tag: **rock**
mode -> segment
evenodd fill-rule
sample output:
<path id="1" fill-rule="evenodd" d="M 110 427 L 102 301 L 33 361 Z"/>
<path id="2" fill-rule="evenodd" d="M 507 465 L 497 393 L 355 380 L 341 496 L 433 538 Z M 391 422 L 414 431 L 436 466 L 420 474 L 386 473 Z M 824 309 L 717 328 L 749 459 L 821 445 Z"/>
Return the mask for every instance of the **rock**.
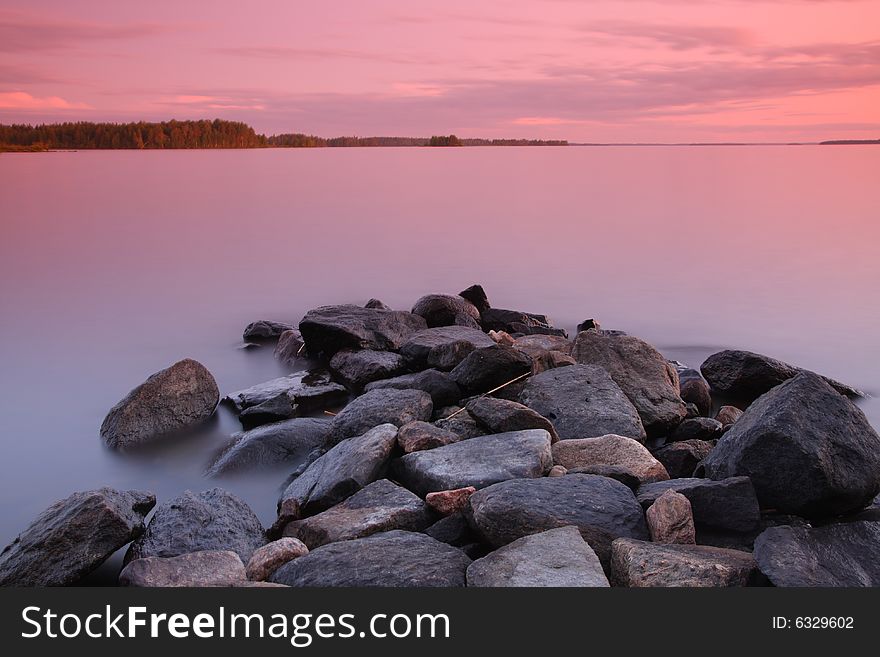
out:
<path id="1" fill-rule="evenodd" d="M 715 444 L 700 440 L 686 440 L 667 444 L 658 449 L 654 453 L 655 458 L 662 463 L 670 477 L 674 479 L 692 477 L 698 465 L 709 453 Z"/>
<path id="2" fill-rule="evenodd" d="M 239 413 L 248 408 L 259 405 L 285 394 L 296 407 L 298 412 L 310 412 L 334 407 L 345 402 L 350 394 L 342 385 L 330 382 L 329 375 L 313 372 L 299 372 L 262 383 L 231 393 L 223 399 Z"/>
<path id="3" fill-rule="evenodd" d="M 431 492 L 426 495 L 425 500 L 429 507 L 442 515 L 446 516 L 463 511 L 467 506 L 468 499 L 477 490 L 472 486 L 467 486 L 462 488 L 440 491 Z"/>
<path id="4" fill-rule="evenodd" d="M 219 389 L 213 376 L 203 365 L 192 359 L 184 359 L 150 377 L 143 383 L 135 388 L 111 409 L 101 425 L 100 434 L 109 447 L 123 449 L 135 447 L 151 441 L 173 435 L 204 422 L 212 416 L 219 401 Z"/>
<path id="5" fill-rule="evenodd" d="M 570 355 L 573 347 L 573 342 L 567 338 L 562 336 L 539 334 L 533 334 L 531 335 L 524 335 L 515 339 L 514 345 L 518 350 L 522 351 L 533 358 L 537 358 L 548 352 L 560 352 L 566 355 Z"/>
<path id="6" fill-rule="evenodd" d="M 428 369 L 421 372 L 403 375 L 370 383 L 365 388 L 366 392 L 382 389 L 421 390 L 428 393 L 431 397 L 434 408 L 440 408 L 458 403 L 462 396 L 461 388 L 445 373 L 432 369 Z"/>
<path id="7" fill-rule="evenodd" d="M 701 465 L 705 475 L 713 479 L 742 475 L 750 477 L 762 506 L 809 518 L 838 515 L 860 510 L 880 492 L 880 438 L 870 425 L 861 410 L 817 375 L 804 372 L 773 389 L 751 404 L 741 417 L 725 434 Z"/>
<path id="8" fill-rule="evenodd" d="M 690 402 L 686 402 L 686 419 L 696 418 L 701 416 L 701 413 L 698 407 L 694 404 Z"/>
<path id="9" fill-rule="evenodd" d="M 388 310 L 392 310 L 390 307 L 380 300 L 375 298 L 371 298 L 363 307 L 371 309 Z"/>
<path id="10" fill-rule="evenodd" d="M 397 441 L 403 451 L 408 454 L 413 452 L 437 448 L 457 442 L 461 439 L 457 434 L 423 421 L 414 421 L 403 425 L 398 432 Z"/>
<path id="11" fill-rule="evenodd" d="M 704 416 L 710 414 L 712 407 L 712 399 L 708 382 L 694 370 L 687 369 L 686 372 L 694 372 L 697 376 L 682 379 L 682 371 L 679 371 L 680 380 L 679 389 L 680 395 L 683 401 L 687 403 L 693 403 L 697 408 L 700 414 Z"/>
<path id="12" fill-rule="evenodd" d="M 246 567 L 247 579 L 254 581 L 266 581 L 279 567 L 292 560 L 308 554 L 308 548 L 300 539 L 289 537 L 284 537 L 267 544 L 255 550 Z"/>
<path id="13" fill-rule="evenodd" d="M 567 468 L 563 466 L 559 465 L 555 465 L 548 471 L 547 476 L 550 477 L 556 477 L 565 476 L 568 472 Z"/>
<path id="14" fill-rule="evenodd" d="M 646 510 L 646 519 L 651 539 L 654 543 L 679 544 L 696 544 L 694 521 L 691 504 L 685 496 L 670 489 L 659 496 Z"/>
<path id="15" fill-rule="evenodd" d="M 426 529 L 424 533 L 441 542 L 458 547 L 463 547 L 478 542 L 478 538 L 468 523 L 463 513 L 459 512 L 444 517 Z"/>
<path id="16" fill-rule="evenodd" d="M 647 539 L 648 533 L 643 512 L 631 490 L 622 484 L 610 478 L 583 474 L 569 474 L 564 477 L 509 480 L 479 490 L 471 496 L 467 513 L 469 522 L 487 543 L 498 548 L 524 536 L 563 526 L 574 525 L 604 563 L 608 562 L 611 541 L 618 536 Z"/>
<path id="17" fill-rule="evenodd" d="M 679 380 L 677 370 L 657 350 L 646 342 L 632 336 L 612 336 L 592 331 L 585 331 L 577 335 L 572 353 L 577 363 L 602 366 L 623 391 L 638 411 L 648 436 L 662 436 L 668 434 L 686 415 L 685 404 L 679 394 Z"/>
<path id="18" fill-rule="evenodd" d="M 552 443 L 558 442 L 559 437 L 552 423 L 535 411 L 522 404 L 513 401 L 488 397 L 478 397 L 467 404 L 467 412 L 489 433 L 500 433 L 532 429 L 545 429 L 550 435 Z"/>
<path id="19" fill-rule="evenodd" d="M 638 478 L 641 483 L 647 483 L 669 479 L 666 469 L 642 444 L 635 440 L 619 435 L 610 434 L 594 438 L 564 440 L 555 444 L 552 449 L 554 463 L 570 469 L 596 465 L 607 465 L 624 467 Z"/>
<path id="20" fill-rule="evenodd" d="M 601 464 L 574 468 L 567 470 L 566 474 L 587 474 L 601 476 L 610 478 L 620 482 L 629 488 L 634 492 L 637 491 L 641 483 L 637 476 L 625 467 Z"/>
<path id="21" fill-rule="evenodd" d="M 247 579 L 245 568 L 239 555 L 232 551 L 199 551 L 172 557 L 149 557 L 133 560 L 126 565 L 119 575 L 120 586 L 141 587 L 186 587 L 231 586 Z"/>
<path id="22" fill-rule="evenodd" d="M 583 321 L 578 324 L 576 328 L 577 334 L 583 331 L 592 330 L 599 331 L 601 328 L 600 323 L 596 320 L 592 318 Z"/>
<path id="23" fill-rule="evenodd" d="M 347 438 L 360 435 L 381 424 L 392 424 L 399 427 L 416 420 L 427 421 L 432 417 L 433 407 L 430 395 L 424 391 L 418 390 L 377 389 L 369 391 L 355 399 L 333 418 L 329 440 L 330 444 L 336 444 Z"/>
<path id="24" fill-rule="evenodd" d="M 645 437 L 645 432 L 636 409 L 604 369 L 598 366 L 576 365 L 547 371 L 529 378 L 520 395 L 520 402 L 532 409 L 552 422 L 561 440 L 599 436 L 612 433 L 643 441 Z"/>
<path id="25" fill-rule="evenodd" d="M 666 545 L 625 538 L 614 540 L 612 548 L 612 581 L 615 586 L 636 587 L 721 587 L 746 586 L 755 582 L 757 578 L 756 564 L 751 554 L 740 551 L 700 545 Z"/>
<path id="26" fill-rule="evenodd" d="M 715 419 L 724 426 L 725 425 L 733 424 L 735 422 L 742 416 L 743 411 L 734 406 L 726 405 L 721 407 L 715 416 Z"/>
<path id="27" fill-rule="evenodd" d="M 251 342 L 244 342 L 239 345 L 235 347 L 238 350 L 248 351 L 261 348 L 263 345 L 259 343 Z"/>
<path id="28" fill-rule="evenodd" d="M 246 503 L 223 489 L 216 488 L 198 493 L 186 491 L 173 500 L 158 505 L 144 533 L 132 543 L 125 556 L 125 563 L 148 557 L 170 557 L 193 552 L 205 551 L 228 550 L 236 552 L 243 562 L 248 562 L 254 550 L 266 543 L 263 528 L 258 518 Z"/>
<path id="29" fill-rule="evenodd" d="M 722 424 L 718 421 L 714 419 L 705 417 L 697 417 L 683 420 L 669 435 L 667 439 L 670 442 L 693 440 L 708 441 L 716 439 L 720 437 L 722 430 Z"/>
<path id="30" fill-rule="evenodd" d="M 598 558 L 592 548 L 583 540 L 577 527 L 569 526 L 549 530 L 518 539 L 509 544 L 470 564 L 467 570 L 467 586 L 486 587 L 609 587 L 608 582 Z"/>
<path id="31" fill-rule="evenodd" d="M 469 439 L 478 436 L 487 435 L 486 431 L 481 427 L 471 415 L 459 407 L 454 406 L 441 409 L 435 415 L 435 426 L 458 435 L 461 440 Z"/>
<path id="32" fill-rule="evenodd" d="M 342 502 L 316 515 L 289 523 L 284 529 L 283 535 L 300 539 L 311 549 L 328 543 L 359 538 L 380 532 L 396 529 L 421 532 L 431 524 L 431 516 L 424 501 L 409 491 L 385 479 L 381 479 L 370 484 Z"/>
<path id="33" fill-rule="evenodd" d="M 880 551 L 880 522 L 866 522 L 862 521 L 828 525 L 816 528 L 783 526 L 768 528 L 755 540 L 754 555 L 760 569 L 776 587 L 873 587 L 880 586 L 880 561 L 876 558 Z"/>
<path id="34" fill-rule="evenodd" d="M 303 358 L 308 354 L 305 350 L 305 343 L 299 330 L 297 328 L 283 331 L 279 337 L 273 353 L 273 356 L 287 366 L 294 366 L 299 358 Z"/>
<path id="35" fill-rule="evenodd" d="M 398 459 L 392 464 L 397 480 L 419 495 L 469 486 L 479 489 L 498 482 L 519 478 L 542 477 L 552 466 L 549 433 L 540 429 L 530 430 L 483 436 L 425 451 L 414 452 Z"/>
<path id="36" fill-rule="evenodd" d="M 672 480 L 647 484 L 640 487 L 637 494 L 639 502 L 646 509 L 668 490 L 672 490 L 686 496 L 691 503 L 694 520 L 698 528 L 702 526 L 717 529 L 736 532 L 749 532 L 756 529 L 760 521 L 760 511 L 754 489 L 750 480 L 746 477 L 734 477 L 719 481 L 691 478 Z"/>
<path id="37" fill-rule="evenodd" d="M 423 534 L 399 530 L 373 534 L 368 537 L 324 545 L 295 560 L 284 565 L 273 574 L 271 581 L 298 587 L 442 587 L 465 586 L 465 571 L 472 561 L 462 551 Z"/>
<path id="38" fill-rule="evenodd" d="M 314 356 L 323 353 L 326 358 L 331 358 L 340 349 L 370 349 L 396 351 L 413 333 L 428 327 L 422 317 L 411 313 L 373 308 L 364 308 L 353 305 L 322 306 L 309 311 L 301 321 L 299 327 L 310 355 Z"/>
<path id="39" fill-rule="evenodd" d="M 65 499 L 55 502 L 34 519 L 26 529 L 0 553 L 0 586 L 25 587 L 63 586 L 73 584 L 97 568 L 114 552 L 144 532 L 144 517 L 155 504 L 155 496 L 149 493 L 101 488 L 102 489 L 74 493 Z"/>
<path id="40" fill-rule="evenodd" d="M 297 407 L 286 393 L 281 393 L 275 397 L 256 405 L 244 409 L 238 417 L 244 429 L 248 430 L 263 425 L 293 418 L 297 412 Z"/>
<path id="41" fill-rule="evenodd" d="M 314 450 L 324 445 L 329 434 L 331 422 L 328 418 L 296 418 L 285 421 L 264 425 L 246 432 L 235 434 L 229 446 L 219 454 L 206 472 L 206 476 L 216 476 L 241 471 L 275 467 L 302 461 Z"/>
<path id="42" fill-rule="evenodd" d="M 262 342 L 275 340 L 279 338 L 284 332 L 296 328 L 290 324 L 266 320 L 258 320 L 247 325 L 243 333 L 243 340 L 246 342 Z"/>
<path id="43" fill-rule="evenodd" d="M 470 395 L 485 393 L 518 377 L 528 375 L 531 371 L 531 361 L 529 357 L 513 348 L 497 345 L 477 349 L 469 353 L 450 373 L 451 379 L 457 383 L 465 394 Z"/>
<path id="44" fill-rule="evenodd" d="M 489 337 L 496 343 L 501 345 L 510 346 L 515 346 L 515 339 L 508 333 L 504 331 L 494 331 L 490 330 L 488 333 Z"/>
<path id="45" fill-rule="evenodd" d="M 335 378 L 349 388 L 357 390 L 374 381 L 399 375 L 408 371 L 403 357 L 399 354 L 387 351 L 343 349 L 337 352 L 331 359 L 329 364 L 331 372 Z"/>
<path id="46" fill-rule="evenodd" d="M 459 296 L 474 305 L 481 314 L 491 307 L 486 294 L 482 286 L 476 283 L 459 293 Z"/>
<path id="47" fill-rule="evenodd" d="M 419 370 L 434 368 L 441 370 L 451 370 L 475 349 L 492 346 L 496 343 L 480 329 L 466 326 L 454 325 L 426 329 L 412 335 L 400 348 L 400 353 L 405 358 L 410 369 Z"/>
<path id="48" fill-rule="evenodd" d="M 773 388 L 803 372 L 807 371 L 784 362 L 753 352 L 738 350 L 725 350 L 709 356 L 700 367 L 701 371 L 715 393 L 722 394 L 746 403 L 750 403 Z M 863 397 L 864 393 L 845 384 L 826 377 L 820 377 L 839 393 L 851 397 Z"/>
<path id="49" fill-rule="evenodd" d="M 545 334 L 566 337 L 566 332 L 562 329 L 553 328 L 546 316 L 513 310 L 490 308 L 481 313 L 481 323 L 484 330 L 504 331 L 511 334 L 525 335 L 534 334 Z"/>
<path id="50" fill-rule="evenodd" d="M 412 313 L 423 317 L 429 327 L 439 327 L 457 325 L 479 328 L 480 312 L 473 304 L 458 295 L 431 294 L 420 298 L 413 306 Z"/>
<path id="51" fill-rule="evenodd" d="M 397 427 L 391 424 L 383 424 L 371 429 L 362 435 L 342 441 L 310 464 L 305 471 L 290 483 L 282 494 L 279 504 L 279 527 L 290 521 L 327 510 L 383 476 L 396 443 Z"/>

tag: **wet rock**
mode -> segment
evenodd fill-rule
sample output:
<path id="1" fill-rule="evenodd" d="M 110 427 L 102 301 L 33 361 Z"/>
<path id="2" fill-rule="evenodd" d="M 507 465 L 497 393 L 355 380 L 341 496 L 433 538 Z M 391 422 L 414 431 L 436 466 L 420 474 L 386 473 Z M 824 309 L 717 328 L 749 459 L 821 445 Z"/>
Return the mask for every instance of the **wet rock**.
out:
<path id="1" fill-rule="evenodd" d="M 512 348 L 499 345 L 494 345 L 474 350 L 468 354 L 450 373 L 451 379 L 457 383 L 465 394 L 474 395 L 487 392 L 520 376 L 526 375 L 531 372 L 531 361 L 528 356 Z"/>
<path id="2" fill-rule="evenodd" d="M 125 563 L 148 557 L 171 557 L 193 552 L 227 550 L 237 553 L 243 562 L 247 562 L 255 550 L 266 542 L 262 525 L 248 505 L 238 498 L 219 488 L 197 493 L 186 491 L 173 500 L 158 505 L 143 535 L 133 542 L 125 557 Z"/>
<path id="3" fill-rule="evenodd" d="M 401 347 L 400 352 L 411 369 L 416 370 L 431 368 L 442 370 L 451 370 L 463 360 L 469 353 L 478 348 L 489 347 L 495 344 L 491 337 L 478 328 L 452 325 L 426 329 L 412 335 Z"/>
<path id="4" fill-rule="evenodd" d="M 452 587 L 465 585 L 465 571 L 472 561 L 461 550 L 436 540 L 424 534 L 398 530 L 375 534 L 368 537 L 324 545 L 281 567 L 273 575 L 270 581 L 300 587 Z"/>
<path id="5" fill-rule="evenodd" d="M 520 402 L 532 409 L 552 422 L 559 436 L 563 440 L 598 436 L 612 433 L 644 441 L 645 432 L 636 409 L 604 369 L 598 366 L 576 365 L 547 371 L 528 379 L 520 396 Z"/>
<path id="6" fill-rule="evenodd" d="M 267 320 L 258 320 L 247 325 L 243 333 L 243 340 L 246 342 L 263 342 L 277 340 L 284 332 L 295 328 L 292 324 Z"/>
<path id="7" fill-rule="evenodd" d="M 97 568 L 114 552 L 142 534 L 144 530 L 144 516 L 155 506 L 155 496 L 149 493 L 101 488 L 102 489 L 74 493 L 65 499 L 55 502 L 44 511 L 10 544 L 0 554 L 0 586 L 28 587 L 33 586 L 61 586 L 73 584 Z"/>
<path id="8" fill-rule="evenodd" d="M 245 569 L 248 579 L 254 581 L 265 581 L 280 567 L 293 559 L 298 558 L 308 553 L 308 547 L 298 539 L 290 537 L 282 537 L 255 550 Z"/>
<path id="9" fill-rule="evenodd" d="M 491 307 L 487 296 L 482 286 L 478 284 L 474 284 L 459 293 L 459 296 L 474 305 L 480 313 L 481 313 L 487 310 Z"/>
<path id="10" fill-rule="evenodd" d="M 519 478 L 542 477 L 552 466 L 549 433 L 540 429 L 476 437 L 439 448 L 411 453 L 395 461 L 393 467 L 397 479 L 406 487 L 422 496 L 431 492 L 471 486 L 479 489 L 498 482 Z"/>
<path id="11" fill-rule="evenodd" d="M 101 425 L 100 434 L 109 447 L 120 449 L 132 448 L 154 440 L 172 435 L 202 423 L 211 417 L 219 401 L 219 390 L 213 376 L 203 365 L 192 359 L 184 359 L 150 377 L 143 383 L 135 388 L 111 409 Z"/>
<path id="12" fill-rule="evenodd" d="M 708 441 L 716 439 L 720 437 L 722 430 L 722 424 L 717 420 L 705 417 L 698 417 L 696 418 L 686 419 L 671 432 L 667 439 L 670 442 L 693 440 Z"/>
<path id="13" fill-rule="evenodd" d="M 739 350 L 725 350 L 709 356 L 701 366 L 701 371 L 715 393 L 726 395 L 743 402 L 750 403 L 773 388 L 805 371 L 789 364 L 760 354 Z M 840 394 L 852 397 L 861 397 L 865 394 L 847 385 L 826 377 L 820 377 Z"/>
<path id="14" fill-rule="evenodd" d="M 612 581 L 616 586 L 635 587 L 721 587 L 746 586 L 755 582 L 758 577 L 756 565 L 752 555 L 746 552 L 699 545 L 666 545 L 625 538 L 614 540 L 612 551 Z"/>
<path id="15" fill-rule="evenodd" d="M 694 521 L 691 504 L 687 498 L 671 489 L 669 489 L 659 496 L 646 511 L 646 519 L 651 539 L 654 543 L 679 544 L 696 544 Z"/>
<path id="16" fill-rule="evenodd" d="M 440 327 L 457 325 L 479 329 L 480 312 L 473 304 L 458 295 L 432 294 L 421 297 L 412 307 L 412 313 L 423 317 L 429 327 Z"/>
<path id="17" fill-rule="evenodd" d="M 686 496 L 691 503 L 694 519 L 698 529 L 702 526 L 736 532 L 749 532 L 756 529 L 760 521 L 760 511 L 754 489 L 748 477 L 734 477 L 718 481 L 694 478 L 678 479 L 642 485 L 638 491 L 638 500 L 646 509 L 668 490 L 672 490 Z"/>
<path id="18" fill-rule="evenodd" d="M 333 418 L 329 440 L 331 444 L 336 444 L 347 438 L 360 435 L 381 424 L 392 424 L 399 427 L 416 420 L 426 421 L 431 419 L 433 406 L 430 395 L 420 390 L 377 389 L 368 392 L 355 399 Z"/>
<path id="19" fill-rule="evenodd" d="M 375 298 L 371 298 L 363 307 L 371 309 L 388 310 L 393 310 L 389 306 L 380 300 Z"/>
<path id="20" fill-rule="evenodd" d="M 500 433 L 532 429 L 544 429 L 550 434 L 552 443 L 558 442 L 559 437 L 552 423 L 531 408 L 517 402 L 489 397 L 478 397 L 467 404 L 467 412 L 489 433 Z"/>
<path id="21" fill-rule="evenodd" d="M 598 558 L 592 548 L 583 540 L 577 527 L 569 526 L 549 530 L 518 539 L 509 544 L 470 564 L 467 570 L 467 586 L 486 587 L 607 587 L 609 584 Z"/>
<path id="22" fill-rule="evenodd" d="M 655 458 L 663 464 L 672 479 L 692 477 L 699 463 L 708 456 L 714 445 L 710 442 L 699 440 L 686 440 L 667 444 L 658 449 L 654 453 Z"/>
<path id="23" fill-rule="evenodd" d="M 349 395 L 344 386 L 331 382 L 327 373 L 299 372 L 255 385 L 248 388 L 231 393 L 224 398 L 224 402 L 228 403 L 239 413 L 248 408 L 259 405 L 285 394 L 301 413 L 316 411 L 334 407 L 345 402 Z"/>
<path id="24" fill-rule="evenodd" d="M 513 310 L 490 308 L 481 313 L 481 323 L 484 330 L 504 331 L 513 335 L 545 334 L 566 337 L 566 332 L 562 329 L 554 328 L 545 315 L 529 313 Z"/>
<path id="25" fill-rule="evenodd" d="M 462 392 L 457 383 L 452 380 L 447 373 L 432 369 L 428 369 L 421 372 L 403 375 L 370 383 L 365 388 L 366 392 L 382 389 L 417 390 L 421 390 L 428 393 L 431 397 L 434 408 L 440 408 L 458 403 L 462 396 Z"/>
<path id="26" fill-rule="evenodd" d="M 871 502 L 880 490 L 880 438 L 870 425 L 861 410 L 817 375 L 804 372 L 778 386 L 755 401 L 725 434 L 701 465 L 701 470 L 713 480 L 739 475 L 750 476 L 762 506 L 810 518 L 843 514 L 859 510 Z"/>
<path id="27" fill-rule="evenodd" d="M 299 358 L 303 358 L 307 355 L 305 348 L 305 343 L 299 330 L 297 329 L 290 329 L 284 331 L 279 337 L 273 353 L 273 356 L 284 364 L 290 367 L 294 366 Z"/>
<path id="28" fill-rule="evenodd" d="M 744 412 L 735 406 L 726 405 L 721 407 L 715 415 L 715 419 L 723 425 L 727 425 L 732 424 L 738 420 Z"/>
<path id="29" fill-rule="evenodd" d="M 829 525 L 817 528 L 782 526 L 769 528 L 756 538 L 754 555 L 760 569 L 776 587 L 873 587 L 880 586 L 880 561 L 876 558 L 880 551 L 880 522 L 866 522 L 862 521 Z"/>
<path id="30" fill-rule="evenodd" d="M 566 474 L 586 474 L 607 477 L 615 480 L 623 484 L 636 493 L 641 483 L 637 476 L 628 469 L 622 466 L 609 465 L 603 464 L 597 464 L 590 466 L 584 466 L 567 470 Z"/>
<path id="31" fill-rule="evenodd" d="M 679 393 L 679 380 L 677 371 L 652 345 L 632 336 L 611 336 L 593 331 L 585 331 L 577 335 L 572 353 L 576 362 L 603 367 L 622 390 L 637 409 L 648 436 L 662 436 L 668 434 L 686 415 L 685 404 Z"/>
<path id="32" fill-rule="evenodd" d="M 470 497 L 476 490 L 472 485 L 466 487 L 428 493 L 425 498 L 426 504 L 437 512 L 445 516 L 463 511 L 467 506 L 467 502 Z"/>
<path id="33" fill-rule="evenodd" d="M 275 526 L 284 526 L 290 521 L 327 510 L 383 476 L 396 443 L 397 427 L 391 424 L 383 424 L 371 429 L 362 435 L 342 441 L 310 464 L 305 471 L 290 483 L 282 494 L 279 504 L 279 519 Z"/>
<path id="34" fill-rule="evenodd" d="M 238 418 L 244 429 L 248 430 L 263 425 L 293 418 L 297 413 L 297 407 L 286 393 L 281 393 L 275 397 L 256 405 L 244 409 Z"/>
<path id="35" fill-rule="evenodd" d="M 330 370 L 334 377 L 350 389 L 360 390 L 366 385 L 374 381 L 403 374 L 407 370 L 404 358 L 399 354 L 387 351 L 343 349 L 337 352 L 330 361 Z"/>
<path id="36" fill-rule="evenodd" d="M 217 476 L 234 472 L 270 468 L 300 462 L 314 450 L 325 444 L 330 431 L 331 421 L 327 418 L 295 418 L 290 420 L 264 425 L 246 432 L 235 434 L 229 446 L 219 454 L 206 471 L 206 476 Z"/>
<path id="37" fill-rule="evenodd" d="M 573 439 L 557 442 L 552 449 L 554 463 L 572 469 L 598 465 L 620 466 L 632 473 L 643 483 L 667 480 L 669 477 L 663 465 L 639 442 L 630 438 L 610 434 L 594 438 Z"/>
<path id="38" fill-rule="evenodd" d="M 413 452 L 437 448 L 457 442 L 461 439 L 457 434 L 423 421 L 414 421 L 403 425 L 398 432 L 397 441 L 403 451 L 408 454 Z"/>
<path id="39" fill-rule="evenodd" d="M 458 512 L 442 518 L 426 529 L 424 533 L 441 542 L 457 547 L 462 547 L 473 544 L 478 542 L 478 538 L 468 523 L 463 513 Z"/>
<path id="40" fill-rule="evenodd" d="M 370 349 L 396 351 L 413 333 L 428 327 L 424 319 L 417 315 L 405 312 L 361 307 L 353 305 L 323 306 L 308 312 L 300 323 L 299 327 L 310 355 L 324 354 L 325 358 L 331 358 L 340 349 Z"/>
<path id="41" fill-rule="evenodd" d="M 141 587 L 185 587 L 230 586 L 247 580 L 245 568 L 239 555 L 232 551 L 199 551 L 172 557 L 149 557 L 137 559 L 128 563 L 118 576 L 120 586 Z"/>

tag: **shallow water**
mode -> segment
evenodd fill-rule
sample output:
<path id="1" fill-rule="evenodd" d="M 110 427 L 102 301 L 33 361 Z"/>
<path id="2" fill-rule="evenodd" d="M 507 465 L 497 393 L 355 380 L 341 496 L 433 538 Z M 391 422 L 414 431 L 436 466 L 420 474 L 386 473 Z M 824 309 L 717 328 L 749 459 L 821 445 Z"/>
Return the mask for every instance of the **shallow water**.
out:
<path id="1" fill-rule="evenodd" d="M 697 367 L 708 354 L 726 347 L 753 349 L 822 372 L 870 392 L 880 391 L 880 311 L 876 289 L 880 276 L 880 198 L 877 194 L 879 147 L 718 147 L 383 149 L 45 153 L 0 155 L 0 409 L 4 418 L 0 464 L 0 544 L 6 544 L 44 507 L 74 490 L 105 486 L 154 490 L 164 501 L 183 490 L 222 485 L 245 498 L 268 525 L 285 472 L 208 481 L 200 473 L 238 425 L 224 409 L 214 424 L 190 439 L 138 455 L 119 455 L 104 448 L 97 431 L 108 409 L 149 374 L 183 357 L 194 357 L 210 367 L 224 393 L 284 374 L 267 349 L 238 351 L 242 329 L 252 319 L 297 320 L 312 306 L 379 299 L 403 309 L 425 292 L 455 292 L 476 281 L 484 284 L 493 305 L 543 313 L 568 330 L 587 316 L 650 340 L 668 356 Z M 875 398 L 861 404 L 875 427 L 880 426 L 880 404 Z"/>

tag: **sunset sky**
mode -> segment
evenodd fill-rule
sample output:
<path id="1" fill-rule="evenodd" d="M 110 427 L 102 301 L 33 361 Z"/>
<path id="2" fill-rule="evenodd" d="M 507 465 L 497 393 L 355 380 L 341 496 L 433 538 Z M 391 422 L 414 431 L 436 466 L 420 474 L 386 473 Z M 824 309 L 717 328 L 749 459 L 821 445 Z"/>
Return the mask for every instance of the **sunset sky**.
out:
<path id="1" fill-rule="evenodd" d="M 199 2 L 155 0 L 145 4 L 115 0 L 0 0 L 0 122 L 225 118 L 246 121 L 263 133 L 300 132 L 322 135 L 426 135 L 453 132 L 462 136 L 564 138 L 574 141 L 807 141 L 831 138 L 880 138 L 880 0 L 617 0 L 613 2 L 565 0 L 445 0 L 441 2 L 406 0 L 268 0 Z"/>

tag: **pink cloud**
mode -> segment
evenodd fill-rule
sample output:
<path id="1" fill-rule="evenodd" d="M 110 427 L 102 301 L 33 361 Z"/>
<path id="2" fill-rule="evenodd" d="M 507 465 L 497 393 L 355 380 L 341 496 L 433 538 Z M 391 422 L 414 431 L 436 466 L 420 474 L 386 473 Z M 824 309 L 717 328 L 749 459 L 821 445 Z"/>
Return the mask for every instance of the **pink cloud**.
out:
<path id="1" fill-rule="evenodd" d="M 37 97 L 25 92 L 19 91 L 11 92 L 0 92 L 0 109 L 9 110 L 75 110 L 90 109 L 90 106 L 84 103 L 71 102 L 57 96 Z"/>

